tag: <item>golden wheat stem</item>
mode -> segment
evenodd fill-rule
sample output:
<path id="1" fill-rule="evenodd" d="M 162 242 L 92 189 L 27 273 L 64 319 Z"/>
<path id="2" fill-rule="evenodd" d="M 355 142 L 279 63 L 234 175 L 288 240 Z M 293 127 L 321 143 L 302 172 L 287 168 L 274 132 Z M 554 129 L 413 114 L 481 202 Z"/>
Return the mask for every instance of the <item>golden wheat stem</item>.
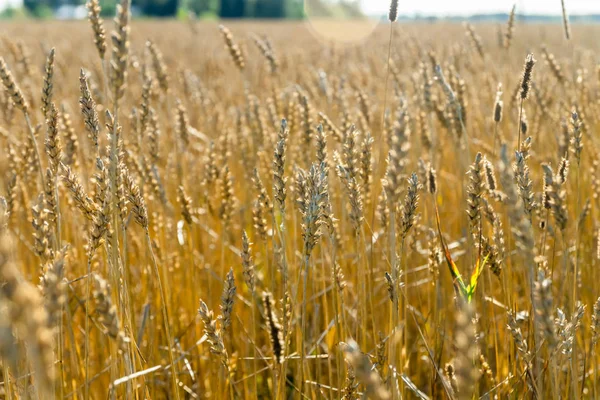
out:
<path id="1" fill-rule="evenodd" d="M 576 235 L 575 264 L 574 269 L 573 283 L 572 306 L 572 313 L 574 313 L 577 307 L 578 285 L 579 256 L 580 238 L 580 222 L 582 222 L 579 217 L 581 213 L 580 194 L 581 196 L 580 179 L 580 174 L 581 168 L 580 161 L 577 162 L 576 185 L 576 198 L 577 196 L 576 205 Z M 574 352 L 576 349 L 576 341 L 574 341 Z M 575 355 L 572 357 L 576 358 Z"/>
<path id="2" fill-rule="evenodd" d="M 521 126 L 523 106 L 523 98 L 520 99 L 520 104 L 518 120 L 518 137 L 517 148 L 520 153 L 521 151 Z"/>
<path id="3" fill-rule="evenodd" d="M 61 232 L 61 219 L 60 204 L 58 188 L 58 184 L 59 180 L 58 177 L 55 177 L 54 192 L 55 202 L 56 206 L 55 211 L 56 209 L 56 235 L 55 252 L 59 251 L 62 247 Z"/>
<path id="4" fill-rule="evenodd" d="M 597 374 L 598 366 L 598 359 L 595 344 L 591 344 L 592 348 L 591 353 L 592 351 L 591 358 L 593 365 L 593 392 L 594 398 L 597 398 L 597 386 L 598 372 Z"/>
<path id="5" fill-rule="evenodd" d="M 287 347 L 289 331 L 288 333 L 289 322 L 286 310 L 288 306 L 287 302 L 288 298 L 287 294 L 288 288 L 288 270 L 286 250 L 286 215 L 285 210 L 280 208 L 280 212 L 281 224 L 277 224 L 274 212 L 273 213 L 273 220 L 275 228 L 280 236 L 282 264 L 282 282 L 283 290 L 282 294 L 283 302 L 283 313 L 282 317 L 283 325 L 283 340 Z M 281 364 L 280 383 L 277 385 L 276 400 L 279 399 L 279 391 L 285 391 L 285 384 L 287 359 L 284 352 L 284 358 Z M 273 269 L 277 264 L 276 260 L 273 262 Z M 285 392 L 280 394 L 285 397 Z M 273 256 L 276 256 L 275 251 Z"/>
<path id="6" fill-rule="evenodd" d="M 375 308 L 373 302 L 373 296 L 369 294 L 374 293 L 373 286 L 373 266 L 365 256 L 368 252 L 364 230 L 364 226 L 362 224 L 359 232 L 360 236 L 360 240 L 362 245 L 362 252 L 359 252 L 359 256 L 360 260 L 359 265 L 363 264 L 360 268 L 365 271 L 366 279 L 366 285 L 365 294 L 368 301 L 368 307 L 370 308 L 370 312 L 366 312 L 369 316 L 371 321 L 371 326 L 373 330 L 373 337 L 377 337 L 377 333 L 375 321 Z M 366 264 L 367 264 L 367 269 L 364 268 L 364 264 Z M 365 317 L 365 319 L 365 325 L 367 322 Z M 365 305 L 366 310 L 367 305 Z M 365 328 L 365 333 L 367 332 Z M 358 251 L 358 245 L 357 248 Z"/>
<path id="7" fill-rule="evenodd" d="M 566 303 L 569 299 L 568 286 L 569 288 L 567 281 L 569 277 L 575 271 L 569 271 L 569 247 L 568 243 L 566 239 L 566 234 L 565 230 L 561 230 L 560 234 L 562 245 L 562 267 L 561 269 L 563 274 L 560 279 L 561 281 L 559 287 L 559 293 L 564 297 Z"/>
<path id="8" fill-rule="evenodd" d="M 568 40 L 570 40 L 571 34 L 571 30 L 569 20 L 569 16 L 568 16 L 565 4 L 565 0 L 561 0 L 561 7 L 562 11 L 563 25 L 565 37 Z"/>
<path id="9" fill-rule="evenodd" d="M 43 169 L 41 161 L 41 157 L 39 151 L 36 138 L 35 137 L 34 129 L 28 112 L 25 112 L 25 118 L 28 129 L 28 132 L 32 141 L 35 150 L 37 166 L 39 171 L 40 177 L 41 187 L 44 188 L 44 176 Z"/>
<path id="10" fill-rule="evenodd" d="M 392 316 L 392 325 L 390 331 L 390 335 L 393 337 L 397 335 L 397 331 L 399 324 L 398 318 L 399 308 L 398 295 L 397 291 L 399 278 L 398 273 L 398 263 L 396 251 L 396 235 L 395 231 L 396 217 L 395 206 L 390 204 L 389 232 L 388 234 L 390 255 L 392 274 L 395 293 L 391 310 Z M 397 362 L 396 351 L 396 346 L 391 344 L 395 342 L 393 340 L 389 340 L 390 344 L 390 355 L 389 359 L 392 370 L 392 376 L 395 376 Z M 397 399 L 397 392 L 394 385 L 392 392 L 392 399 Z"/>
<path id="11" fill-rule="evenodd" d="M 257 323 L 256 319 L 256 315 L 255 308 L 256 308 L 255 301 L 255 292 L 253 288 L 251 291 L 251 296 L 252 300 L 251 309 L 252 326 L 254 342 L 257 343 L 258 339 L 256 328 Z M 253 383 L 255 396 L 258 396 L 258 372 L 257 355 L 256 346 L 252 346 L 253 348 L 253 370 L 252 374 L 254 375 Z"/>
<path id="12" fill-rule="evenodd" d="M 70 352 L 70 361 L 71 363 L 70 370 L 75 372 L 75 379 L 81 379 L 81 371 L 80 367 L 81 365 L 80 352 Z M 76 346 L 73 324 L 65 324 L 66 331 L 70 346 Z M 78 395 L 80 398 L 83 395 L 82 388 L 85 384 L 76 387 L 72 381 L 70 386 Z M 73 320 L 73 315 L 69 307 L 63 307 L 66 315 L 66 320 L 69 321 Z M 75 294 L 71 286 L 69 284 L 68 289 L 83 307 L 84 306 L 82 301 L 79 300 Z"/>
<path id="13" fill-rule="evenodd" d="M 300 384 L 300 393 L 303 393 L 305 374 L 306 350 L 305 342 L 306 336 L 306 317 L 307 299 L 307 295 L 308 277 L 310 269 L 310 256 L 305 254 L 304 261 L 303 281 L 302 285 L 303 297 L 302 303 L 301 318 L 301 340 L 300 344 L 301 352 Z"/>
<path id="14" fill-rule="evenodd" d="M 215 393 L 223 393 L 223 382 L 227 380 L 227 376 L 228 374 L 226 368 L 220 364 L 219 368 L 217 382 L 218 380 L 217 387 L 217 392 Z"/>
<path id="15" fill-rule="evenodd" d="M 571 356 L 569 361 L 570 365 L 569 371 L 571 375 L 572 398 L 578 398 L 578 378 L 575 367 L 575 359 L 577 352 L 576 353 L 577 340 L 576 336 L 573 340 L 573 352 Z M 576 335 L 576 332 L 572 334 Z"/>
<path id="16" fill-rule="evenodd" d="M 333 314 L 336 331 L 336 343 L 340 343 L 345 336 L 340 323 L 339 310 L 340 310 L 339 301 L 338 297 L 342 295 L 341 291 L 339 291 L 336 282 L 335 270 L 336 262 L 336 256 L 335 239 L 333 235 L 329 235 L 329 239 L 330 255 L 331 258 L 329 262 L 333 266 L 332 273 L 333 290 L 332 291 L 334 315 Z M 336 356 L 336 369 L 338 382 L 341 382 L 342 376 L 342 367 L 340 358 Z"/>
<path id="17" fill-rule="evenodd" d="M 549 209 L 546 209 L 546 211 L 544 219 L 545 223 L 544 224 L 544 228 L 542 236 L 542 241 L 540 246 L 541 256 L 544 256 L 545 252 L 547 235 L 548 226 L 549 218 Z"/>
<path id="18" fill-rule="evenodd" d="M 64 356 L 64 350 L 65 346 L 64 339 L 63 327 L 64 321 L 64 309 L 65 305 L 63 303 L 60 310 L 59 320 L 57 322 L 59 332 L 57 340 L 58 353 L 60 368 L 59 391 L 60 398 L 64 398 L 64 385 L 65 379 Z"/>
<path id="19" fill-rule="evenodd" d="M 105 59 L 101 59 L 102 74 L 103 90 L 103 101 L 105 104 L 108 103 L 109 99 L 109 81 L 108 70 L 106 66 L 107 61 Z M 99 150 L 99 149 L 97 145 L 96 148 L 97 154 Z"/>
<path id="20" fill-rule="evenodd" d="M 150 256 L 157 282 L 161 299 L 161 306 L 164 322 L 165 331 L 167 338 L 169 356 L 172 367 L 172 372 L 171 372 L 173 387 L 177 398 L 179 398 L 178 392 L 179 393 L 177 381 L 177 366 L 175 362 L 175 358 L 173 352 L 173 345 L 171 327 L 167 306 L 167 297 L 162 282 L 161 274 L 158 267 L 154 253 L 148 228 L 146 226 L 145 233 L 146 243 Z M 165 279 L 167 276 L 166 271 L 164 271 L 164 264 L 163 267 L 163 271 Z"/>
<path id="21" fill-rule="evenodd" d="M 130 287 L 131 278 L 128 266 L 128 248 L 127 229 L 124 223 L 122 225 L 123 249 L 122 268 L 119 269 L 119 276 L 123 279 L 124 304 L 121 311 L 124 312 L 126 322 L 125 329 L 129 328 L 129 332 L 135 332 L 134 317 L 133 319 L 134 311 L 132 300 L 132 293 Z M 134 374 L 136 371 L 135 366 L 136 354 L 135 350 L 136 346 L 134 335 L 130 335 L 132 343 L 128 348 L 129 352 L 127 361 L 128 369 L 129 367 L 128 375 Z M 128 395 L 131 395 L 131 390 L 136 382 L 134 378 L 133 382 L 127 382 L 127 389 Z"/>
<path id="22" fill-rule="evenodd" d="M 90 341 L 89 337 L 90 333 L 89 320 L 90 319 L 89 312 L 91 296 L 91 282 L 92 276 L 91 271 L 92 253 L 90 253 L 88 257 L 87 267 L 86 288 L 85 320 L 85 382 L 84 395 L 85 399 L 89 399 L 89 363 Z"/>
<path id="23" fill-rule="evenodd" d="M 281 237 L 281 232 L 277 227 L 274 210 L 272 208 L 271 213 L 273 230 L 273 234 L 271 236 L 271 246 L 273 249 L 273 262 L 269 259 L 268 246 L 267 240 L 264 241 L 265 261 L 268 270 L 270 270 L 270 277 L 271 293 L 275 296 L 277 295 L 276 270 L 277 266 L 275 246 L 275 231 L 279 235 L 280 243 L 282 242 Z"/>
<path id="24" fill-rule="evenodd" d="M 225 223 L 223 220 L 221 223 L 221 238 L 220 255 L 221 273 L 220 277 L 225 277 L 226 275 L 225 257 L 226 237 L 226 228 Z"/>
<path id="25" fill-rule="evenodd" d="M 229 396 L 230 400 L 235 400 L 236 396 L 233 383 L 232 376 L 229 372 L 228 375 L 228 380 Z"/>
<path id="26" fill-rule="evenodd" d="M 577 162 L 576 185 L 576 221 L 575 232 L 576 236 L 575 259 L 573 275 L 572 298 L 572 315 L 574 315 L 577 309 L 578 287 L 579 256 L 580 236 L 580 219 L 579 217 L 581 212 L 580 195 L 580 172 L 581 168 L 580 163 L 580 159 L 579 157 Z M 578 349 L 577 332 L 576 329 L 573 333 L 574 337 L 571 358 L 571 368 L 573 391 L 574 398 L 577 398 L 578 394 L 578 374 L 575 365 L 576 361 L 578 365 Z"/>
<path id="27" fill-rule="evenodd" d="M 360 300 L 361 299 L 365 299 L 365 301 L 361 301 L 357 306 L 357 313 L 359 317 L 357 325 L 357 333 L 356 340 L 360 340 L 360 344 L 362 348 L 366 348 L 368 335 L 367 330 L 368 323 L 367 323 L 369 316 L 368 317 L 367 303 L 366 299 L 368 296 L 366 285 L 366 274 L 361 263 L 361 257 L 359 249 L 360 248 L 359 241 L 359 235 L 356 230 L 354 233 L 354 240 L 355 258 L 356 265 L 360 266 L 357 274 L 360 280 L 360 284 L 358 290 Z"/>
<path id="28" fill-rule="evenodd" d="M 498 134 L 498 127 L 499 123 L 497 122 L 495 122 L 494 126 L 494 130 L 493 149 L 493 153 L 492 155 L 495 160 L 497 148 Z"/>
<path id="29" fill-rule="evenodd" d="M 188 235 L 187 243 L 189 254 L 193 254 L 194 249 L 196 249 L 196 245 L 194 239 L 194 233 L 193 225 L 187 224 L 186 223 Z M 192 287 L 195 288 L 199 287 L 198 272 L 196 266 L 192 266 L 191 275 L 191 280 L 190 282 Z M 198 240 L 198 249 L 201 249 L 201 240 Z"/>
<path id="30" fill-rule="evenodd" d="M 385 159 L 385 140 L 382 139 L 385 137 L 385 127 L 384 129 L 385 121 L 385 115 L 387 104 L 388 87 L 390 70 L 391 53 L 393 34 L 393 22 L 390 22 L 390 30 L 389 37 L 386 74 L 384 90 L 384 97 L 383 108 L 381 112 L 381 136 L 379 153 L 380 169 L 386 164 L 382 161 Z"/>
<path id="31" fill-rule="evenodd" d="M 326 276 L 327 276 L 327 270 L 324 268 L 319 268 L 315 273 L 315 280 L 318 279 L 317 274 L 320 271 L 322 275 L 321 281 L 322 285 L 320 289 L 324 295 L 323 296 L 323 305 L 324 315 L 325 321 L 330 321 L 330 311 L 327 293 L 328 287 Z M 328 358 L 326 367 L 330 384 L 333 383 L 332 366 L 332 362 L 331 358 Z M 319 266 L 325 266 L 325 255 L 323 251 L 320 255 Z M 328 391 L 330 400 L 333 400 L 333 392 L 330 387 Z M 334 285 L 333 291 L 335 292 L 335 282 L 332 274 L 332 281 Z M 315 376 L 321 376 L 320 372 Z M 314 285 L 313 288 L 314 291 Z"/>
<path id="32" fill-rule="evenodd" d="M 404 312 L 403 341 L 403 351 L 401 352 L 400 369 L 400 373 L 404 375 L 404 366 L 408 360 L 403 359 L 405 354 L 409 358 L 410 358 L 409 354 L 408 339 L 409 330 L 408 315 L 410 307 L 408 300 L 408 274 L 404 271 L 404 278 L 403 301 L 404 307 L 402 307 Z M 405 238 L 403 237 L 401 241 L 401 248 L 398 269 L 401 270 L 404 258 L 405 258 Z M 401 398 L 405 398 L 405 393 L 406 385 L 402 385 L 402 388 L 400 392 Z M 398 293 L 401 289 L 401 284 L 398 282 L 397 289 Z"/>
<path id="33" fill-rule="evenodd" d="M 116 97 L 113 101 L 113 115 L 110 150 L 109 158 L 110 162 L 110 171 L 111 209 L 111 216 L 113 227 L 113 231 L 111 236 L 110 251 L 109 255 L 111 260 L 112 267 L 111 276 L 114 280 L 113 285 L 120 288 L 120 282 L 121 278 L 125 283 L 124 291 L 128 297 L 128 287 L 126 283 L 125 270 L 120 269 L 120 251 L 119 232 L 120 228 L 124 230 L 125 226 L 121 226 L 120 221 L 118 199 L 118 181 L 119 145 L 118 141 L 119 137 L 119 124 L 118 120 L 119 112 L 119 103 Z M 128 364 L 129 374 L 134 373 L 132 364 Z M 123 301 L 119 301 L 119 308 L 124 309 Z M 121 300 L 122 291 L 119 291 L 119 300 Z M 126 317 L 131 313 L 125 312 Z M 104 75 L 106 79 L 106 72 L 104 69 Z M 102 62 L 104 68 L 104 60 Z"/>
<path id="34" fill-rule="evenodd" d="M 8 363 L 3 363 L 3 387 L 5 388 L 6 398 L 8 400 L 12 400 L 12 395 L 13 391 L 9 389 L 11 389 L 11 381 Z"/>
<path id="35" fill-rule="evenodd" d="M 276 276 L 275 271 L 276 273 L 276 264 L 271 264 L 268 242 L 266 239 L 263 241 L 263 245 L 265 257 L 264 262 L 267 269 L 272 271 L 271 281 L 275 282 Z M 271 291 L 275 296 L 275 291 L 271 290 Z M 276 285 L 272 284 L 272 289 Z M 274 241 L 273 237 L 271 241 Z"/>

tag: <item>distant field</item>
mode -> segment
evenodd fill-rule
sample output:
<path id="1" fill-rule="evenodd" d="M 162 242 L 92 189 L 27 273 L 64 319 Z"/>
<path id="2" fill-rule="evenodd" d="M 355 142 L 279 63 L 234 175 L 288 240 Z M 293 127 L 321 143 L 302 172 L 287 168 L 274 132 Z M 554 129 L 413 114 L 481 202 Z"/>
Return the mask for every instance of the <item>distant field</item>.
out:
<path id="1" fill-rule="evenodd" d="M 597 345 L 600 329 L 600 171 L 600 41 L 600 25 L 572 25 L 571 41 L 565 39 L 562 25 L 517 25 L 507 39 L 507 25 L 394 24 L 390 42 L 390 25 L 353 24 L 320 20 L 308 22 L 227 22 L 224 34 L 217 24 L 147 21 L 120 24 L 105 21 L 107 48 L 102 62 L 89 22 L 1 23 L 0 79 L 0 195 L 0 350 L 4 397 L 9 398 L 196 398 L 229 399 L 366 398 L 598 398 Z M 523 67 L 529 52 L 537 61 L 523 83 Z"/>

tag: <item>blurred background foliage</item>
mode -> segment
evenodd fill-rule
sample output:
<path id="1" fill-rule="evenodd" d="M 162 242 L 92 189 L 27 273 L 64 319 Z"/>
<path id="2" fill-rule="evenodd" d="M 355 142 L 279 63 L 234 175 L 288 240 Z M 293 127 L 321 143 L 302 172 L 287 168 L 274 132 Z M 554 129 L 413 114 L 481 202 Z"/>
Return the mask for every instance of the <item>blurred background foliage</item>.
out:
<path id="1" fill-rule="evenodd" d="M 223 18 L 290 18 L 297 19 L 303 17 L 303 0 L 132 0 L 132 7 L 137 11 L 138 15 L 150 17 L 167 18 L 177 17 L 184 18 L 192 14 L 202 19 Z M 59 8 L 83 6 L 87 0 L 23 0 L 23 9 L 8 9 L 3 12 L 5 17 L 29 16 L 36 18 L 51 18 Z M 114 16 L 117 0 L 100 0 L 103 13 L 107 16 Z"/>

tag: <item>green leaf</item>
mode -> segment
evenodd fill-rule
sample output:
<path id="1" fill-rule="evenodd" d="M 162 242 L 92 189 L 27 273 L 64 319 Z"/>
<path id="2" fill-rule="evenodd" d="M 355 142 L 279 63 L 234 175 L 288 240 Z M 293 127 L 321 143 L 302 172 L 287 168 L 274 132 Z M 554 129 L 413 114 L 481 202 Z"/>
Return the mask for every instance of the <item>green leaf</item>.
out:
<path id="1" fill-rule="evenodd" d="M 480 259 L 478 258 L 475 268 L 471 276 L 469 285 L 467 288 L 467 299 L 470 303 L 475 293 L 475 291 L 477 286 L 478 280 L 483 270 L 488 259 L 489 255 L 484 258 L 483 262 L 480 262 Z"/>
<path id="2" fill-rule="evenodd" d="M 454 262 L 443 237 L 441 230 L 441 226 L 439 214 L 438 210 L 436 205 L 436 219 L 438 231 L 439 238 L 443 248 L 445 258 L 450 271 L 451 275 L 453 279 L 453 284 L 456 292 L 462 296 L 463 298 L 467 298 L 468 293 L 468 289 L 463 280 L 459 270 Z"/>

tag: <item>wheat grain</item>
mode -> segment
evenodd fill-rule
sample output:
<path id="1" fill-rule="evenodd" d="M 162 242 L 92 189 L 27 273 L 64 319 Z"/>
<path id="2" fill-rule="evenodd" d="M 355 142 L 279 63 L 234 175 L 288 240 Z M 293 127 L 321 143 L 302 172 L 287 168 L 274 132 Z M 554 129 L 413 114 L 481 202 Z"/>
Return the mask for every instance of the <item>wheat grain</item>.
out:
<path id="1" fill-rule="evenodd" d="M 103 60 L 106 52 L 106 34 L 101 17 L 100 18 L 101 10 L 99 0 L 89 0 L 86 4 L 88 11 L 88 18 L 91 24 L 94 34 L 94 42 L 101 59 Z"/>

